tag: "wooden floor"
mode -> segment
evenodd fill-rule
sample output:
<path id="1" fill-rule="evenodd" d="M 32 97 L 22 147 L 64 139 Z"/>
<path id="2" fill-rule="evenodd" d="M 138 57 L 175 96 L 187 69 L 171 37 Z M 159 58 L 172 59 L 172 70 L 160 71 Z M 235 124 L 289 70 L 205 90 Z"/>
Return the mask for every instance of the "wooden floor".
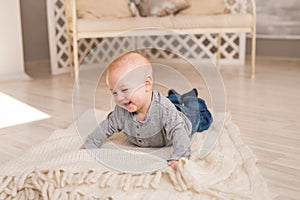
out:
<path id="1" fill-rule="evenodd" d="M 226 91 L 227 103 L 227 110 L 231 112 L 233 120 L 240 128 L 242 139 L 252 148 L 258 159 L 258 167 L 265 178 L 275 200 L 299 199 L 300 193 L 300 75 L 300 60 L 291 60 L 263 58 L 257 58 L 256 80 L 249 79 L 249 65 L 241 66 L 224 66 L 221 71 Z M 0 83 L 0 92 L 7 94 L 52 116 L 47 119 L 0 129 L 0 163 L 21 155 L 25 150 L 47 138 L 54 130 L 67 127 L 72 121 L 73 117 L 72 108 L 72 97 L 73 81 L 69 74 L 51 76 L 45 66 L 39 66 L 39 68 L 27 69 L 28 74 L 32 76 L 33 80 L 5 82 Z M 201 94 L 205 94 L 205 89 L 199 85 L 192 71 L 183 71 L 193 86 L 198 88 Z M 98 90 L 101 96 L 108 96 L 106 89 L 102 87 Z M 15 116 L 22 115 L 16 111 Z M 107 105 L 99 105 L 99 107 L 107 107 Z"/>

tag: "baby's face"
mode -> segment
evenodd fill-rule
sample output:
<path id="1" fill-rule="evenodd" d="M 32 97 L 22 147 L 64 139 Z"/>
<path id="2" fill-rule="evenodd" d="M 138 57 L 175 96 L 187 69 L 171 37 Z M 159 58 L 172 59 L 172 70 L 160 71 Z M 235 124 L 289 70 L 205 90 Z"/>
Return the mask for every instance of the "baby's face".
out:
<path id="1" fill-rule="evenodd" d="M 109 71 L 107 75 L 107 83 L 109 88 L 114 98 L 115 103 L 119 106 L 129 111 L 130 112 L 134 112 L 138 113 L 139 111 L 143 110 L 145 105 L 149 102 L 149 97 L 151 102 L 151 96 L 149 96 L 149 89 L 153 90 L 147 86 L 147 78 L 145 74 L 145 67 L 141 66 L 142 67 L 130 68 L 131 67 L 125 68 L 116 68 Z"/>

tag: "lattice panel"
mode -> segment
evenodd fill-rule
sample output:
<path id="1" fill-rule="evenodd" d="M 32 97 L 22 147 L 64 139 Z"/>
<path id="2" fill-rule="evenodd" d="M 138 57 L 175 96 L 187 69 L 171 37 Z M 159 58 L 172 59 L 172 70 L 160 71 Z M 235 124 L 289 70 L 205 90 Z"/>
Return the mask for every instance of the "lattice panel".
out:
<path id="1" fill-rule="evenodd" d="M 152 47 L 162 49 L 167 51 L 157 51 L 154 49 L 148 49 L 144 50 L 145 54 L 149 57 L 153 59 L 172 59 L 177 58 L 176 54 L 188 59 L 201 58 L 209 58 L 209 56 L 214 56 L 210 52 L 205 49 L 213 48 L 214 44 L 210 43 L 206 37 L 212 39 L 212 35 L 208 34 L 204 36 L 190 35 L 192 36 L 184 35 L 179 35 L 157 36 L 152 36 L 148 37 L 144 36 L 137 38 L 138 47 L 145 47 L 147 48 Z M 204 48 L 198 44 L 203 42 L 204 40 L 208 41 L 207 44 L 207 48 Z M 199 40 L 196 39 L 199 37 Z"/>
<path id="2" fill-rule="evenodd" d="M 180 56 L 187 59 L 197 59 L 197 61 L 210 59 L 215 60 L 217 51 L 217 35 L 211 34 L 200 34 L 196 35 L 181 35 L 163 36 L 159 36 L 141 37 L 137 39 L 139 47 L 154 47 L 166 50 L 168 51 L 158 51 L 154 49 L 147 49 L 143 51 L 148 57 L 156 60 L 163 59 L 172 59 L 176 58 Z M 224 63 L 242 63 L 244 58 L 244 49 L 239 46 L 244 46 L 243 42 L 245 41 L 245 34 L 221 34 L 221 46 L 220 50 L 221 56 L 221 61 Z"/>
<path id="3" fill-rule="evenodd" d="M 168 51 L 156 51 L 153 49 L 145 49 L 144 52 L 149 58 L 156 59 L 175 59 L 178 57 L 172 53 L 176 53 L 188 59 L 197 59 L 197 61 L 211 59 L 216 59 L 217 45 L 217 36 L 214 34 L 199 34 L 195 35 L 181 35 L 153 36 L 127 37 L 89 39 L 81 40 L 79 42 L 79 60 L 80 64 L 83 60 L 87 63 L 105 62 L 125 51 L 132 50 L 136 47 L 154 47 L 167 50 Z M 49 33 L 49 40 L 51 51 L 51 68 L 53 74 L 61 73 L 69 71 L 70 58 L 68 56 L 67 40 L 66 29 L 64 0 L 47 0 Z M 221 64 L 226 63 L 243 64 L 245 55 L 245 36 L 244 32 L 239 34 L 222 34 L 221 59 Z M 247 0 L 224 0 L 227 10 L 232 13 L 241 12 L 246 12 L 246 8 Z M 97 48 L 100 43 L 101 48 Z"/>
<path id="4" fill-rule="evenodd" d="M 97 63 L 102 62 L 108 62 L 113 58 L 122 53 L 134 49 L 134 37 L 118 37 L 116 38 L 90 39 L 80 40 L 79 43 L 79 62 L 85 64 Z"/>
<path id="5" fill-rule="evenodd" d="M 53 8 L 52 12 L 55 24 L 54 22 L 53 26 L 55 32 L 54 33 L 54 41 L 50 41 L 50 45 L 51 45 L 55 46 L 52 48 L 56 50 L 55 55 L 50 55 L 56 57 L 56 63 L 55 64 L 58 71 L 63 68 L 65 68 L 69 65 L 70 59 L 68 56 L 68 46 L 66 32 L 66 24 L 65 11 L 64 0 L 57 0 L 55 1 L 51 1 L 54 3 L 50 6 Z M 49 3 L 48 1 L 48 5 L 49 7 Z M 52 61 L 51 64 L 53 64 Z M 49 14 L 49 9 L 48 12 Z"/>
<path id="6" fill-rule="evenodd" d="M 232 13 L 245 13 L 247 12 L 247 8 L 251 8 L 252 7 L 247 4 L 251 1 L 243 0 L 224 0 L 225 4 L 225 10 L 226 8 L 227 12 Z"/>
<path id="7" fill-rule="evenodd" d="M 221 47 L 220 49 L 221 53 L 221 60 L 226 58 L 226 62 L 229 63 L 236 61 L 234 60 L 239 60 L 243 63 L 244 62 L 245 54 L 245 33 L 240 33 L 242 34 L 222 34 Z"/>

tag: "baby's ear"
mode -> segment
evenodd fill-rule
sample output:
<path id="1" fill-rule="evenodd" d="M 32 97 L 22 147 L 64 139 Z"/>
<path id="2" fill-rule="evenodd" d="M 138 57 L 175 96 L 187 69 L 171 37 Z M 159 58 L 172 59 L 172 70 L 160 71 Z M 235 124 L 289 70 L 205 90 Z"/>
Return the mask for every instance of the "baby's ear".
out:
<path id="1" fill-rule="evenodd" d="M 148 91 L 152 89 L 152 87 L 153 81 L 151 76 L 147 76 L 145 82 L 146 91 Z"/>

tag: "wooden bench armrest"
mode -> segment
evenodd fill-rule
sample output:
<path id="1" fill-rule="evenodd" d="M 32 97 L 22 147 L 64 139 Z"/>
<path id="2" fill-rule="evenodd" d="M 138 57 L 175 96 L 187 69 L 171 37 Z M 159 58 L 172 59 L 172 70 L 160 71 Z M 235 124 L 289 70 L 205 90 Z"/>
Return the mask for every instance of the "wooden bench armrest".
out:
<path id="1" fill-rule="evenodd" d="M 72 30 L 74 35 L 75 32 L 77 36 L 77 9 L 76 0 L 66 0 L 65 9 L 66 17 L 67 29 L 68 31 Z"/>

